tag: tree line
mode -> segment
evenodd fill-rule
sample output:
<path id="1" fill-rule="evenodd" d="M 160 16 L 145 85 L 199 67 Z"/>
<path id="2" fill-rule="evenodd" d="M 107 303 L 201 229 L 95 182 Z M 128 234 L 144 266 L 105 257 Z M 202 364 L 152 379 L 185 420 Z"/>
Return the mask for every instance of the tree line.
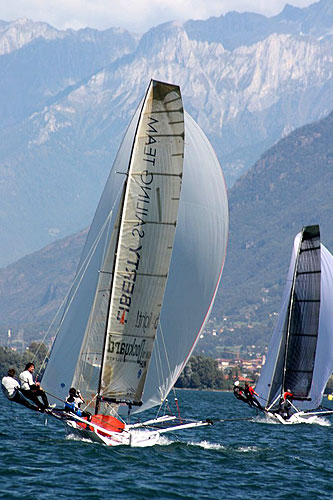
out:
<path id="1" fill-rule="evenodd" d="M 227 380 L 222 371 L 218 369 L 218 361 L 210 357 L 200 355 L 198 356 L 192 356 L 179 377 L 175 385 L 176 388 L 200 389 L 223 390 L 231 390 L 233 383 L 232 373 Z M 44 367 L 43 364 L 48 352 L 47 346 L 33 341 L 24 352 L 13 351 L 9 348 L 0 346 L 0 375 L 1 377 L 7 374 L 8 368 L 15 368 L 17 375 L 22 371 L 27 363 L 33 361 L 36 368 L 35 373 L 40 374 L 40 378 Z M 326 388 L 326 392 L 333 392 L 333 377 L 331 377 Z M 237 379 L 238 373 L 234 374 Z"/>
<path id="2" fill-rule="evenodd" d="M 48 351 L 47 347 L 43 344 L 36 342 L 31 342 L 28 348 L 21 352 L 12 350 L 11 348 L 5 347 L 0 346 L 0 372 L 1 378 L 6 375 L 9 368 L 14 368 L 17 375 L 23 371 L 27 363 L 32 362 L 35 364 L 35 371 L 36 377 L 40 371 L 43 366 L 43 363 L 47 355 Z"/>

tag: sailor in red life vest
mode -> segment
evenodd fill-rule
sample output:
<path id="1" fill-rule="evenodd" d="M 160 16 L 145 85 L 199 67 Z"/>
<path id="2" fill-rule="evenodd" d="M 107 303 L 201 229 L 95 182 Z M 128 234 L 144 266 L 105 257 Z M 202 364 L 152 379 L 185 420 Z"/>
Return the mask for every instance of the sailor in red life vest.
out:
<path id="1" fill-rule="evenodd" d="M 283 399 L 285 402 L 287 398 L 290 400 L 294 399 L 293 398 L 293 394 L 288 388 L 283 394 Z"/>
<path id="2" fill-rule="evenodd" d="M 291 401 L 293 398 L 293 394 L 290 389 L 287 389 L 283 394 L 282 399 L 280 403 L 280 412 L 284 418 L 288 418 L 290 417 L 290 413 Z"/>
<path id="3" fill-rule="evenodd" d="M 251 386 L 246 382 L 245 385 L 244 391 L 250 405 L 261 410 L 263 410 L 263 408 L 256 397 L 254 395 L 259 396 Z"/>

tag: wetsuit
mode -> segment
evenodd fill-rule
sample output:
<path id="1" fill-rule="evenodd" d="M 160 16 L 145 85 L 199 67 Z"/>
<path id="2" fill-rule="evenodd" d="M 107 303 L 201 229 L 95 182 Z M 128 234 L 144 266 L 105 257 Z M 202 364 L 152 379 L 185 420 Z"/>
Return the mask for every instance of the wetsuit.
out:
<path id="1" fill-rule="evenodd" d="M 254 396 L 257 395 L 258 395 L 251 386 L 247 385 L 246 384 L 244 391 L 247 398 L 249 404 L 252 406 L 261 410 L 263 410 L 263 408 L 256 397 Z"/>
<path id="2" fill-rule="evenodd" d="M 244 402 L 248 402 L 247 399 L 247 398 L 244 393 L 244 389 L 242 387 L 238 386 L 234 386 L 234 388 L 233 392 L 236 398 Z"/>

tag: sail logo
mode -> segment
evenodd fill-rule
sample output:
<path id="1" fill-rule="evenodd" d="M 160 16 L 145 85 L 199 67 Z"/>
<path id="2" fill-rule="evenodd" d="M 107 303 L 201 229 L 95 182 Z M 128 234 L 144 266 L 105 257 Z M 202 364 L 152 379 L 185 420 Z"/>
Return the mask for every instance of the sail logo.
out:
<path id="1" fill-rule="evenodd" d="M 158 140 L 152 135 L 159 133 L 155 126 L 159 121 L 149 115 L 147 124 L 146 137 L 144 143 L 142 160 L 146 168 L 140 174 L 138 178 L 139 180 L 134 183 L 135 187 L 138 191 L 136 193 L 135 214 L 134 212 L 135 220 L 130 233 L 136 241 L 144 239 L 145 233 L 145 226 L 149 213 L 151 198 L 150 192 L 154 177 L 152 172 L 146 169 L 149 167 L 155 167 L 155 163 L 157 159 L 157 149 L 152 146 Z M 127 322 L 127 316 L 130 310 L 140 261 L 140 253 L 142 249 L 142 243 L 135 248 L 131 247 L 128 250 L 130 254 L 126 262 L 125 273 L 121 286 L 121 290 L 119 296 L 119 303 L 116 318 L 120 325 L 124 326 Z"/>
<path id="2" fill-rule="evenodd" d="M 110 336 L 107 352 L 111 354 L 121 355 L 120 356 L 124 362 L 129 358 L 136 358 L 135 363 L 136 361 L 139 365 L 149 358 L 149 353 L 145 349 L 146 339 L 141 340 L 141 342 L 137 342 L 135 337 L 132 343 L 128 342 L 112 341 Z"/>
<path id="3" fill-rule="evenodd" d="M 137 328 L 142 329 L 143 333 L 144 333 L 149 329 L 152 327 L 155 331 L 157 329 L 159 320 L 159 313 L 158 315 L 154 317 L 152 312 L 149 313 L 140 311 L 138 309 L 137 314 L 136 321 L 134 327 Z"/>
<path id="4" fill-rule="evenodd" d="M 127 264 L 125 269 L 127 274 L 125 274 L 121 287 L 122 294 L 121 292 L 119 299 L 119 305 L 117 315 L 117 319 L 119 323 L 123 325 L 127 323 L 126 315 L 129 311 L 132 299 L 132 296 L 134 292 L 134 288 L 140 261 L 140 252 L 142 248 L 141 245 L 136 248 L 130 248 L 129 251 L 132 252 L 132 256 L 127 260 Z"/>

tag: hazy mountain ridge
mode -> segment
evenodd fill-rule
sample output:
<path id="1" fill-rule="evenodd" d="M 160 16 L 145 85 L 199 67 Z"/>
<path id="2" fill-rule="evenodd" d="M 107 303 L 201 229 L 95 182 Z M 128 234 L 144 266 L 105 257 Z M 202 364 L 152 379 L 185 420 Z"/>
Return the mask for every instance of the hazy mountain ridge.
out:
<path id="1" fill-rule="evenodd" d="M 35 40 L 39 39 L 48 40 L 48 41 L 58 39 L 62 40 L 66 38 L 76 39 L 81 42 L 92 42 L 101 44 L 100 50 L 103 50 L 102 44 L 106 44 L 115 43 L 116 38 L 130 40 L 134 42 L 138 40 L 138 35 L 131 34 L 126 30 L 116 27 L 109 28 L 102 31 L 91 28 L 87 28 L 76 30 L 71 29 L 63 30 L 59 30 L 44 22 L 36 22 L 26 18 L 22 18 L 11 22 L 0 21 L 0 55 L 6 54 L 20 49 L 24 46 L 29 44 Z M 116 56 L 110 56 L 114 59 Z"/>
<path id="2" fill-rule="evenodd" d="M 229 195 L 230 219 L 230 232 L 226 263 L 212 315 L 217 327 L 223 326 L 225 332 L 212 339 L 213 345 L 267 343 L 275 317 L 270 318 L 270 314 L 278 311 L 288 269 L 293 239 L 304 225 L 320 223 L 322 241 L 329 250 L 333 252 L 332 212 L 333 168 L 333 112 L 327 118 L 296 130 L 265 153 L 248 172 L 232 188 Z M 29 335 L 42 327 L 46 328 L 53 317 L 74 275 L 86 231 L 54 243 L 41 251 L 28 256 L 0 271 L 0 314 L 2 335 L 7 327 L 16 328 L 24 326 Z M 206 339 L 200 345 L 205 346 Z M 227 316 L 227 322 L 222 321 Z"/>
<path id="3" fill-rule="evenodd" d="M 271 33 L 261 41 L 228 51 L 219 43 L 190 39 L 185 24 L 167 23 L 151 29 L 138 40 L 127 32 L 87 30 L 76 32 L 68 30 L 55 39 L 35 38 L 20 48 L 0 57 L 0 86 L 0 112 L 6 125 L 0 131 L 0 236 L 2 241 L 1 264 L 5 264 L 39 248 L 59 237 L 63 237 L 89 224 L 124 131 L 145 90 L 150 78 L 173 81 L 181 85 L 186 109 L 198 122 L 212 141 L 223 167 L 229 186 L 271 145 L 295 128 L 324 116 L 333 108 L 332 78 L 333 68 L 333 39 L 327 35 L 326 23 L 331 11 L 326 0 L 322 0 L 312 6 L 319 19 L 328 13 L 321 32 L 317 23 L 321 40 L 309 35 Z M 296 13 L 286 10 L 284 19 L 300 16 L 304 9 L 297 9 Z M 234 32 L 237 39 L 237 26 L 246 19 L 246 14 L 238 14 Z M 102 40 L 110 35 L 109 46 Z"/>
<path id="4" fill-rule="evenodd" d="M 0 96 L 0 111 L 3 125 L 12 125 L 50 104 L 62 92 L 98 71 L 126 53 L 130 53 L 136 48 L 137 38 L 124 30 L 113 28 L 103 31 L 88 29 L 76 31 L 72 30 L 60 31 L 44 23 L 37 23 L 26 19 L 22 19 L 9 24 L 8 28 L 2 34 L 0 29 Z M 1 57 L 1 46 L 6 48 L 3 52 Z"/>
<path id="5" fill-rule="evenodd" d="M 218 17 L 213 17 L 205 21 L 197 20 L 191 20 L 186 22 L 184 26 L 190 38 L 197 40 L 221 43 L 226 49 L 232 50 L 243 45 L 249 46 L 265 39 L 272 33 L 297 35 L 302 34 L 310 35 L 318 39 L 333 34 L 332 18 L 333 16 L 333 5 L 331 0 L 321 0 L 320 5 L 320 10 L 317 2 L 305 8 L 299 8 L 287 4 L 281 13 L 275 16 L 267 17 L 259 14 L 246 12 L 240 13 L 233 11 Z M 235 31 L 235 25 L 237 25 L 237 31 Z"/>

